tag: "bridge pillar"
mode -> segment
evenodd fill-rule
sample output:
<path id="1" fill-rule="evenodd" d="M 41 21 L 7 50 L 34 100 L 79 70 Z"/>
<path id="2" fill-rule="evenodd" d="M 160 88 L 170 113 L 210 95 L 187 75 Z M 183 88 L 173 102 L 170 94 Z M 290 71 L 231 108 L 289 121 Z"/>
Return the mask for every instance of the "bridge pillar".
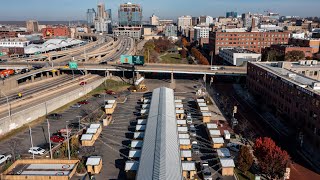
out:
<path id="1" fill-rule="evenodd" d="M 174 83 L 174 75 L 172 71 L 171 74 L 171 83 Z"/>
<path id="2" fill-rule="evenodd" d="M 136 79 L 140 79 L 141 78 L 141 74 L 138 72 L 136 72 Z"/>
<path id="3" fill-rule="evenodd" d="M 101 55 L 99 55 L 98 58 L 99 61 L 101 59 Z"/>
<path id="4" fill-rule="evenodd" d="M 48 70 L 46 73 L 46 78 L 49 78 L 50 74 Z"/>
<path id="5" fill-rule="evenodd" d="M 43 80 L 44 79 L 43 74 L 41 71 L 40 75 L 40 79 Z"/>
<path id="6" fill-rule="evenodd" d="M 93 37 L 91 35 L 90 40 L 93 41 Z"/>
<path id="7" fill-rule="evenodd" d="M 31 82 L 34 82 L 35 78 L 35 75 L 32 75 L 31 78 Z"/>
<path id="8" fill-rule="evenodd" d="M 84 74 L 87 75 L 88 74 L 88 70 L 84 70 Z"/>

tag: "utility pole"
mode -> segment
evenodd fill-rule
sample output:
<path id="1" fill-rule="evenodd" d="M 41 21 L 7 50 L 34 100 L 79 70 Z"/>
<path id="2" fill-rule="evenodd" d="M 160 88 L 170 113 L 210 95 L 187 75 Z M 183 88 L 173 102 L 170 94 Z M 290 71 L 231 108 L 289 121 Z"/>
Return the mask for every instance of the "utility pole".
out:
<path id="1" fill-rule="evenodd" d="M 32 149 L 32 151 L 34 146 L 33 145 L 32 133 L 30 125 L 29 127 L 29 131 L 31 144 Z M 34 158 L 34 153 L 32 152 L 33 160 Z"/>
<path id="2" fill-rule="evenodd" d="M 50 126 L 49 121 L 47 117 L 48 116 L 47 109 L 47 104 L 45 101 L 46 115 L 47 120 L 46 118 L 48 130 L 48 136 L 49 144 L 50 156 L 51 160 L 53 158 L 52 151 L 50 136 L 51 136 L 50 130 Z"/>
<path id="3" fill-rule="evenodd" d="M 80 129 L 81 121 L 81 117 L 83 116 L 75 116 L 78 117 L 79 129 L 78 128 L 79 132 L 81 128 Z"/>
<path id="4" fill-rule="evenodd" d="M 70 161 L 70 147 L 69 138 L 69 134 L 68 125 L 66 124 L 67 138 L 68 154 L 68 158 Z"/>

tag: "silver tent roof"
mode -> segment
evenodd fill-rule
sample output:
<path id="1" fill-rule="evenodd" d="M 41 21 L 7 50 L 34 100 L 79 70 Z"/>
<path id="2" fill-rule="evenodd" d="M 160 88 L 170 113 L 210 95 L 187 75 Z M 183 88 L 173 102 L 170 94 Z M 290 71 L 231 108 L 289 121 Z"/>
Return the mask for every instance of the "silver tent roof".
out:
<path id="1" fill-rule="evenodd" d="M 162 87 L 154 90 L 152 96 L 151 104 L 146 127 L 144 140 L 140 160 L 139 167 L 136 178 L 138 180 L 182 180 L 182 170 L 181 165 L 180 152 L 178 140 L 177 123 L 175 115 L 174 93 L 172 89 Z"/>

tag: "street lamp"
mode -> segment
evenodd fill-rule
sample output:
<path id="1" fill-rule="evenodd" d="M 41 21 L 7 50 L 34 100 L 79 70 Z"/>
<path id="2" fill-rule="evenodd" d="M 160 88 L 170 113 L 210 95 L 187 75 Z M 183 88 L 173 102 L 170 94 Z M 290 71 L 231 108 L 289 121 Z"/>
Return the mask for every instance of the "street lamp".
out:
<path id="1" fill-rule="evenodd" d="M 68 122 L 70 121 L 66 121 L 66 128 L 67 136 L 67 140 L 68 154 L 68 159 L 70 160 L 71 159 L 70 156 L 70 148 L 69 135 Z"/>
<path id="2" fill-rule="evenodd" d="M 81 119 L 82 116 L 75 116 L 78 118 L 79 128 L 78 130 L 80 131 L 80 127 Z"/>

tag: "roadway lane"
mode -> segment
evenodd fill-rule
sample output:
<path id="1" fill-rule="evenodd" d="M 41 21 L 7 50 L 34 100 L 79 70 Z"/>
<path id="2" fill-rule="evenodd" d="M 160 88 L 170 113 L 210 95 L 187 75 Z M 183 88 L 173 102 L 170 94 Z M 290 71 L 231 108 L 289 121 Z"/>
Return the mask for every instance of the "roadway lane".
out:
<path id="1" fill-rule="evenodd" d="M 72 75 L 62 75 L 50 81 L 42 82 L 40 81 L 37 85 L 31 86 L 24 88 L 20 91 L 19 92 L 22 93 L 23 97 L 26 97 L 35 93 L 43 91 L 64 83 L 69 81 L 73 79 Z M 10 104 L 13 101 L 17 100 L 17 94 L 18 92 L 13 92 L 15 93 L 6 94 L 6 97 L 3 97 L 3 94 L 1 94 L 0 103 L 0 105 L 8 103 L 7 102 L 7 98 Z M 75 78 L 77 78 L 81 75 L 75 75 Z"/>

